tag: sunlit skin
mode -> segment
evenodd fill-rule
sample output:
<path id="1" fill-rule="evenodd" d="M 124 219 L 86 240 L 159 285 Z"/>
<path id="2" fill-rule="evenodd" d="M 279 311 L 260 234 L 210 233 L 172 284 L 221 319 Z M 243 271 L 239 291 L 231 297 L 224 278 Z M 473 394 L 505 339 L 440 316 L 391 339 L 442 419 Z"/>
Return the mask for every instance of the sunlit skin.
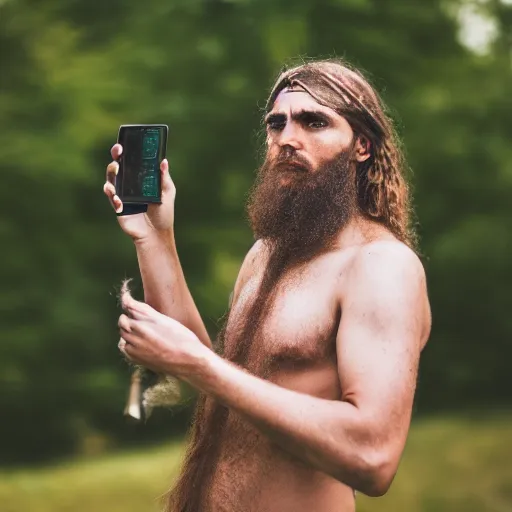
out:
<path id="1" fill-rule="evenodd" d="M 354 512 L 355 504 L 354 489 L 375 497 L 386 493 L 397 470 L 409 428 L 420 353 L 428 339 L 431 320 L 423 267 L 414 253 L 382 227 L 356 217 L 338 234 L 335 249 L 311 261 L 300 272 L 277 284 L 275 305 L 258 337 L 258 358 L 270 355 L 279 363 L 264 378 L 227 361 L 212 351 L 210 345 L 183 324 L 124 293 L 122 300 L 124 314 L 119 317 L 120 351 L 129 360 L 157 372 L 174 375 L 231 410 L 208 497 L 201 510 L 235 512 Z M 369 157 L 364 139 L 354 142 L 354 132 L 346 120 L 328 107 L 320 105 L 307 92 L 283 90 L 266 118 L 268 155 L 274 159 L 283 151 L 301 164 L 282 171 L 282 186 L 289 186 L 305 172 L 315 173 L 323 163 L 354 143 L 354 164 Z M 258 240 L 247 254 L 237 279 L 225 339 L 225 348 L 228 353 L 236 342 L 235 329 L 256 295 L 268 257 L 264 244 Z M 105 190 L 116 208 L 123 207 L 114 199 L 115 191 L 107 183 Z M 163 170 L 163 180 L 170 180 Z"/>
<path id="2" fill-rule="evenodd" d="M 274 159 L 284 150 L 288 149 L 292 157 L 296 156 L 308 163 L 310 172 L 315 172 L 319 166 L 335 157 L 342 150 L 350 147 L 354 137 L 354 133 L 350 125 L 345 119 L 330 108 L 319 104 L 307 93 L 300 89 L 285 89 L 277 98 L 271 111 L 266 115 L 265 119 L 267 138 L 267 153 L 269 158 Z M 370 157 L 366 147 L 366 141 L 358 139 L 356 143 L 354 159 L 361 162 Z M 293 173 L 283 170 L 282 185 L 289 184 L 293 178 Z"/>

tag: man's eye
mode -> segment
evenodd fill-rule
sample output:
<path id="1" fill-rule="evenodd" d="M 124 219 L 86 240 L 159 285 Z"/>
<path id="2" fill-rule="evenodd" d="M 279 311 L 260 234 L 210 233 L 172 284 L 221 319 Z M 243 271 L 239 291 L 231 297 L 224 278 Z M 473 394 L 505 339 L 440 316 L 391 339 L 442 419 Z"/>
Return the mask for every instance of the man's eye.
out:
<path id="1" fill-rule="evenodd" d="M 327 124 L 325 121 L 319 120 L 316 120 L 308 122 L 308 127 L 311 128 L 316 129 L 323 128 L 327 126 Z"/>
<path id="2" fill-rule="evenodd" d="M 272 131 L 280 131 L 284 129 L 285 125 L 285 123 L 280 121 L 269 121 L 267 124 L 268 129 Z"/>

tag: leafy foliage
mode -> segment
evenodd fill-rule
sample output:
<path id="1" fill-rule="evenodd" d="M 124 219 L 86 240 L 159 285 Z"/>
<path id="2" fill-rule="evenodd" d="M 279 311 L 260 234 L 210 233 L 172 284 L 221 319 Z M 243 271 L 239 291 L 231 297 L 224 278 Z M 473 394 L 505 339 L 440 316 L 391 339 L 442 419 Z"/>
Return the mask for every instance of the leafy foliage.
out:
<path id="1" fill-rule="evenodd" d="M 299 56 L 343 56 L 368 72 L 394 113 L 414 172 L 415 197 L 434 318 L 432 338 L 424 354 L 416 411 L 506 404 L 510 400 L 508 361 L 512 331 L 510 284 L 512 280 L 510 194 L 512 190 L 512 115 L 510 49 L 511 7 L 496 1 L 487 5 L 500 31 L 488 55 L 474 55 L 457 42 L 456 1 L 328 0 L 290 2 L 243 0 L 155 0 L 150 3 L 114 0 L 109 2 L 12 0 L 0 3 L 0 167 L 3 179 L 0 224 L 3 264 L 0 268 L 2 324 L 0 346 L 0 406 L 9 419 L 0 423 L 1 462 L 35 460 L 78 450 L 84 438 L 101 433 L 121 443 L 161 436 L 185 428 L 187 410 L 172 416 L 162 415 L 140 430 L 129 429 L 121 417 L 130 371 L 118 356 L 116 287 L 123 277 L 138 275 L 132 244 L 122 235 L 101 189 L 119 124 L 159 121 L 170 125 L 169 157 L 172 175 L 177 187 L 176 228 L 180 255 L 191 290 L 211 332 L 215 335 L 239 266 L 253 238 L 244 221 L 244 202 L 261 149 L 260 112 L 272 80 L 286 60 Z"/>

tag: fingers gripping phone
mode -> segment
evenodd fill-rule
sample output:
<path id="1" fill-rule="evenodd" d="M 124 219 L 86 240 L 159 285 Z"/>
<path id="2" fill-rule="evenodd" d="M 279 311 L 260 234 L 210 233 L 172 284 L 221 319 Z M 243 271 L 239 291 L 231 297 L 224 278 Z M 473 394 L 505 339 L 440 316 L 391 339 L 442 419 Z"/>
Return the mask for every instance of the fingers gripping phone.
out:
<path id="1" fill-rule="evenodd" d="M 118 216 L 147 212 L 147 205 L 151 203 L 161 203 L 161 179 L 160 164 L 166 155 L 168 132 L 168 125 L 146 124 L 144 125 L 121 125 L 118 134 L 118 143 L 122 145 L 123 151 L 118 160 L 119 167 L 115 182 L 116 193 L 123 203 L 123 211 Z"/>

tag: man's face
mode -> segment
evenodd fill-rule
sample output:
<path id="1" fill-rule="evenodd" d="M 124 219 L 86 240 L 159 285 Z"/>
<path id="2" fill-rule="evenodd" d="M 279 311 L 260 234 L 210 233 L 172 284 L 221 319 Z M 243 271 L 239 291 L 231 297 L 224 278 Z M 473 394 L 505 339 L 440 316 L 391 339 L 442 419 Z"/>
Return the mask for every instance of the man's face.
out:
<path id="1" fill-rule="evenodd" d="M 337 235 L 357 212 L 355 161 L 359 159 L 358 145 L 351 143 L 354 139 L 353 131 L 348 122 L 331 109 L 320 105 L 306 92 L 285 90 L 278 97 L 271 111 L 266 117 L 268 149 L 266 158 L 259 170 L 246 207 L 255 237 L 265 239 L 272 245 L 274 253 L 283 260 L 306 261 L 330 248 L 334 242 Z"/>
<path id="2" fill-rule="evenodd" d="M 275 163 L 282 160 L 282 164 L 275 166 L 276 170 L 281 174 L 280 184 L 285 185 L 292 183 L 295 178 L 300 176 L 300 171 L 317 172 L 320 167 L 351 147 L 354 133 L 349 123 L 332 109 L 321 105 L 317 102 L 307 93 L 300 89 L 284 89 L 278 96 L 271 111 L 265 117 L 267 138 L 267 161 Z"/>

